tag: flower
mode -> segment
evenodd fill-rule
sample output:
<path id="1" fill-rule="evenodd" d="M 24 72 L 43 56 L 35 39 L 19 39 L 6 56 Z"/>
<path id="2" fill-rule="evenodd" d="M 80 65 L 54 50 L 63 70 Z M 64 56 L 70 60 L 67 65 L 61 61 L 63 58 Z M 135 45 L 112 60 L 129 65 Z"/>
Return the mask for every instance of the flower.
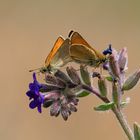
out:
<path id="1" fill-rule="evenodd" d="M 45 80 L 47 84 L 57 88 L 57 90 L 52 88 L 52 90 L 48 92 L 44 95 L 44 100 L 43 107 L 47 108 L 50 107 L 50 115 L 53 116 L 57 117 L 60 113 L 65 121 L 66 120 L 67 120 L 69 116 L 70 116 L 72 112 L 76 112 L 77 110 L 76 105 L 78 105 L 78 101 L 79 101 L 78 97 L 76 95 L 75 90 L 76 92 L 75 87 L 76 89 L 78 85 L 80 85 L 80 79 L 78 75 L 74 69 L 72 68 L 67 68 L 67 72 L 70 77 L 69 77 L 61 71 L 58 70 L 55 74 L 55 75 L 50 74 L 46 73 L 45 78 Z M 74 76 L 77 78 L 73 79 L 73 77 Z M 75 80 L 79 82 L 75 83 Z"/>
<path id="2" fill-rule="evenodd" d="M 79 100 L 74 96 L 64 96 L 63 94 L 59 94 L 59 97 L 55 100 L 53 102 L 50 109 L 50 115 L 52 116 L 56 116 L 56 117 L 61 113 L 62 116 L 64 120 L 67 120 L 69 116 L 70 116 L 72 112 L 76 112 L 77 110 L 76 105 L 77 105 Z"/>
<path id="3" fill-rule="evenodd" d="M 36 78 L 36 74 L 34 72 L 33 75 L 33 81 L 34 79 L 33 83 L 30 83 L 29 85 L 29 89 L 31 90 L 27 91 L 26 95 L 30 98 L 28 99 L 32 101 L 30 102 L 29 106 L 32 110 L 33 109 L 37 107 L 39 113 L 43 112 L 42 111 L 41 106 L 43 104 L 44 100 L 44 95 L 39 92 L 40 88 L 42 88 L 43 85 L 42 85 L 38 82 Z"/>
<path id="4" fill-rule="evenodd" d="M 118 62 L 118 52 L 115 50 L 114 49 L 112 53 L 109 57 L 109 71 L 111 75 L 114 79 L 116 79 L 120 78 L 120 68 Z"/>
<path id="5" fill-rule="evenodd" d="M 48 73 L 44 73 L 45 79 L 45 84 L 39 83 L 37 80 L 36 75 L 37 74 L 33 73 L 33 82 L 29 84 L 29 91 L 26 93 L 29 98 L 31 101 L 29 105 L 31 109 L 37 108 L 40 113 L 42 112 L 41 107 L 47 108 L 50 107 L 50 115 L 53 116 L 57 117 L 58 115 L 59 117 L 60 113 L 64 120 L 67 120 L 68 118 L 72 113 L 77 111 L 77 107 L 79 100 L 78 98 L 80 97 L 84 97 L 90 94 L 91 90 L 89 90 L 90 88 L 90 78 L 86 69 L 85 71 L 83 66 L 83 70 L 80 78 L 79 73 L 72 67 L 67 67 L 66 70 L 67 74 L 59 70 L 57 70 L 57 72 L 53 74 Z M 83 78 L 82 74 L 83 74 L 86 73 L 86 74 Z M 94 90 L 91 91 L 94 92 Z"/>
<path id="6" fill-rule="evenodd" d="M 105 55 L 109 54 L 110 56 L 112 53 L 112 47 L 111 46 L 113 45 L 109 44 L 109 47 L 103 51 L 104 56 Z"/>
<path id="7" fill-rule="evenodd" d="M 119 55 L 118 61 L 120 68 L 121 73 L 125 72 L 128 68 L 128 57 L 127 50 L 128 49 L 124 48 L 120 50 Z"/>

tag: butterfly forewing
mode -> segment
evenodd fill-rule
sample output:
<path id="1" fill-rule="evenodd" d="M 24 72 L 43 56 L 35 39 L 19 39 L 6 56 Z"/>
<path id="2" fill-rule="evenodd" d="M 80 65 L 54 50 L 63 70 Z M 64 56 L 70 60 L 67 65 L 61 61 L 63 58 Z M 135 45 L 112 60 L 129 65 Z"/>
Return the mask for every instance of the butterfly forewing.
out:
<path id="1" fill-rule="evenodd" d="M 77 32 L 71 31 L 69 35 L 69 36 L 71 40 L 70 54 L 73 60 L 78 62 L 80 63 L 84 63 L 88 65 L 96 66 L 100 64 L 98 63 L 105 59 L 105 56 L 99 52 L 97 51 L 87 43 L 87 41 Z"/>
<path id="2" fill-rule="evenodd" d="M 81 35 L 77 32 L 74 32 L 70 31 L 72 32 L 70 36 L 71 40 L 71 44 L 73 45 L 74 44 L 80 44 L 84 45 L 89 48 L 92 48 L 93 49 Z"/>
<path id="3" fill-rule="evenodd" d="M 61 46 L 63 44 L 64 40 L 62 37 L 58 37 L 58 38 L 55 43 L 54 46 L 51 51 L 47 57 L 45 61 L 45 65 L 46 67 L 49 66 L 51 61 Z"/>

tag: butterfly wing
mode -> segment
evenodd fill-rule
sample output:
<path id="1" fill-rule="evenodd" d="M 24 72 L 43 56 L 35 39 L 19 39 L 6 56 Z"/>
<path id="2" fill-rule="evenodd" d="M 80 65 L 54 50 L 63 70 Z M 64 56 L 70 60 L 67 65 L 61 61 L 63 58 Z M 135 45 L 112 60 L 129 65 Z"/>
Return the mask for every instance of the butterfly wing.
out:
<path id="1" fill-rule="evenodd" d="M 87 65 L 96 66 L 99 60 L 98 59 L 94 51 L 84 45 L 80 44 L 74 44 L 76 45 L 71 45 L 70 50 L 70 55 L 73 60 L 79 63 L 85 64 Z"/>
<path id="2" fill-rule="evenodd" d="M 54 45 L 54 46 L 51 51 L 47 57 L 45 61 L 45 67 L 47 67 L 51 68 L 52 71 L 58 68 L 63 66 L 70 61 L 71 61 L 71 57 L 69 55 L 69 49 L 70 43 L 70 39 L 66 39 L 65 41 L 62 37 L 59 37 L 56 41 Z"/>
<path id="3" fill-rule="evenodd" d="M 72 46 L 74 44 L 81 44 L 87 47 L 88 48 L 92 49 L 95 53 L 97 57 L 101 59 L 105 59 L 105 56 L 99 52 L 97 51 L 87 43 L 87 41 L 77 32 L 71 31 L 69 34 L 70 40 L 71 38 L 71 42 Z"/>
<path id="4" fill-rule="evenodd" d="M 71 59 L 71 58 L 69 54 L 70 43 L 70 39 L 66 38 L 68 39 L 64 40 L 64 41 L 59 48 L 52 59 L 50 63 L 50 65 L 54 67 L 58 67 L 58 68 L 63 66 L 72 60 Z"/>
<path id="5" fill-rule="evenodd" d="M 64 40 L 61 36 L 59 37 L 58 38 L 55 43 L 54 46 L 51 51 L 47 57 L 45 61 L 45 65 L 46 67 L 50 65 L 51 60 L 52 60 L 56 53 L 63 43 L 64 41 Z"/>
<path id="6" fill-rule="evenodd" d="M 69 35 L 70 39 L 71 39 L 71 43 L 72 45 L 75 44 L 81 44 L 87 46 L 88 48 L 92 48 L 93 49 L 81 35 L 77 32 L 71 31 Z"/>
<path id="7" fill-rule="evenodd" d="M 84 38 L 77 32 L 71 31 L 69 34 L 69 36 L 71 40 L 71 44 L 74 45 L 78 45 L 78 44 L 82 45 L 87 48 L 91 50 L 92 50 L 92 53 L 93 51 L 96 56 L 97 57 L 100 59 L 105 59 L 105 56 L 99 52 L 97 52 L 94 48 L 90 46 Z M 82 51 L 81 53 L 83 53 Z M 71 53 L 72 55 L 72 52 Z"/>

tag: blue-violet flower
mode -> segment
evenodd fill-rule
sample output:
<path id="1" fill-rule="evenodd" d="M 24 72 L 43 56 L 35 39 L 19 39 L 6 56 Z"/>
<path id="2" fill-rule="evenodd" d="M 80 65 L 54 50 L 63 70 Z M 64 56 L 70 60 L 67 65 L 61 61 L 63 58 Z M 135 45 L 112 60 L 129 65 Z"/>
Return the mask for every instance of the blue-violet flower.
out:
<path id="1" fill-rule="evenodd" d="M 32 110 L 33 109 L 37 107 L 39 113 L 43 112 L 42 111 L 41 106 L 43 104 L 44 100 L 44 95 L 39 92 L 40 88 L 42 88 L 42 85 L 38 82 L 36 78 L 36 74 L 34 72 L 33 75 L 33 83 L 30 83 L 29 85 L 29 89 L 31 90 L 27 91 L 26 95 L 30 98 L 28 99 L 32 101 L 30 102 L 29 106 Z"/>

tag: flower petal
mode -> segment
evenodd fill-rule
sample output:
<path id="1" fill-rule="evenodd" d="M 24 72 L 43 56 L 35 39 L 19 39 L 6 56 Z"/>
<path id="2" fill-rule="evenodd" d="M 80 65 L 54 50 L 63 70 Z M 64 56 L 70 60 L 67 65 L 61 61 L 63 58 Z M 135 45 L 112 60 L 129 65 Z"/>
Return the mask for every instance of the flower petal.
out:
<path id="1" fill-rule="evenodd" d="M 40 84 L 39 86 L 38 82 L 33 82 L 35 83 L 31 83 L 30 82 L 29 87 L 30 90 L 39 91 Z"/>
<path id="2" fill-rule="evenodd" d="M 32 100 L 29 105 L 30 108 L 33 109 L 36 107 L 37 107 L 38 103 L 38 101 L 36 100 Z"/>
<path id="3" fill-rule="evenodd" d="M 50 115 L 52 116 L 56 116 L 57 117 L 59 115 L 61 107 L 59 101 L 57 101 L 53 103 L 50 109 Z"/>
<path id="4" fill-rule="evenodd" d="M 66 121 L 67 120 L 69 115 L 70 115 L 70 112 L 68 110 L 62 109 L 61 110 L 61 114 L 64 120 Z"/>
<path id="5" fill-rule="evenodd" d="M 43 113 L 42 112 L 41 104 L 38 104 L 37 108 L 39 113 Z"/>
<path id="6" fill-rule="evenodd" d="M 73 83 L 77 84 L 77 85 L 81 84 L 81 81 L 79 76 L 76 70 L 72 67 L 67 67 L 66 70 L 69 76 Z"/>
<path id="7" fill-rule="evenodd" d="M 31 98 L 36 99 L 38 98 L 38 96 L 34 91 L 30 90 L 25 94 L 30 98 L 28 99 L 33 99 Z"/>
<path id="8" fill-rule="evenodd" d="M 33 77 L 34 81 L 37 81 L 36 77 L 36 73 L 33 73 Z"/>
<path id="9" fill-rule="evenodd" d="M 47 83 L 54 86 L 61 88 L 65 88 L 66 85 L 64 81 L 61 79 L 51 74 L 48 74 L 48 72 L 45 76 L 46 83 Z"/>

